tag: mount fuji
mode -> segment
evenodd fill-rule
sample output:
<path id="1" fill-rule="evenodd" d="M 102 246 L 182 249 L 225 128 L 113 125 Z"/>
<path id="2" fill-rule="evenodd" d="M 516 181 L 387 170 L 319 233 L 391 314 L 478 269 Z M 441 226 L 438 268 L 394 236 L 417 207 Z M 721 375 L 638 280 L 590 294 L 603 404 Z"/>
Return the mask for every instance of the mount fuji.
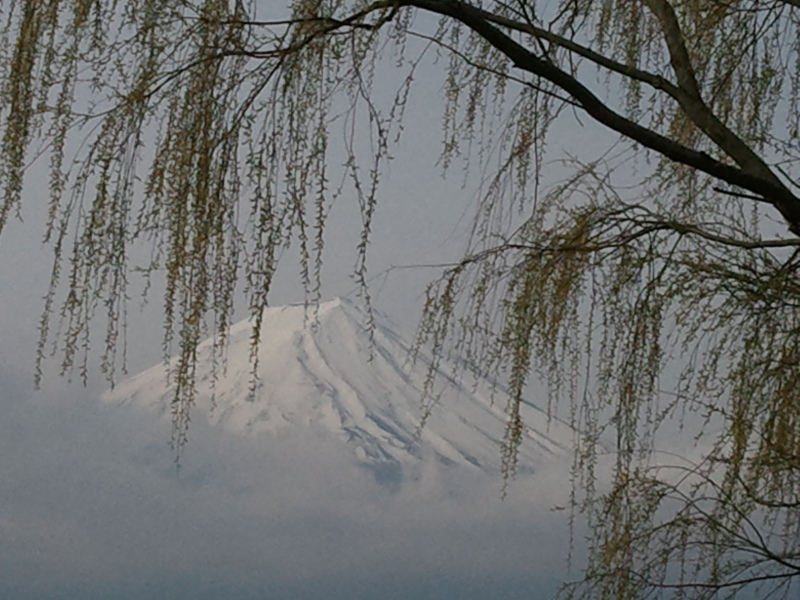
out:
<path id="1" fill-rule="evenodd" d="M 362 307 L 341 297 L 315 306 L 293 305 L 265 309 L 258 358 L 258 379 L 253 378 L 251 355 L 251 322 L 243 321 L 231 327 L 225 369 L 213 374 L 213 340 L 204 341 L 197 349 L 197 396 L 192 417 L 206 419 L 209 427 L 256 439 L 262 436 L 289 438 L 310 434 L 328 439 L 345 449 L 354 462 L 371 470 L 380 484 L 397 485 L 430 461 L 444 467 L 496 474 L 500 470 L 502 446 L 505 431 L 507 395 L 486 383 L 457 379 L 453 364 L 442 359 L 436 370 L 435 400 L 426 419 L 422 400 L 432 358 L 421 352 L 412 363 L 409 344 L 398 334 L 385 316 L 375 310 L 372 333 L 367 327 L 368 317 Z M 520 472 L 536 471 L 539 466 L 568 456 L 576 432 L 532 406 L 523 406 L 525 429 L 516 469 Z M 173 392 L 162 364 L 124 381 L 103 396 L 107 403 L 143 407 L 168 417 Z"/>
<path id="2" fill-rule="evenodd" d="M 251 322 L 231 327 L 226 364 L 213 386 L 213 342 L 202 343 L 197 354 L 198 395 L 188 439 L 177 468 L 170 440 L 172 394 L 164 363 L 119 384 L 101 400 L 84 395 L 66 402 L 61 393 L 28 399 L 9 398 L 13 380 L 0 370 L 0 450 L 5 458 L 0 463 L 0 598 L 81 599 L 250 600 L 439 600 L 449 598 L 515 600 L 550 597 L 568 577 L 563 560 L 582 530 L 570 536 L 572 482 L 570 474 L 574 430 L 529 405 L 523 417 L 526 427 L 514 482 L 502 478 L 501 465 L 507 395 L 490 384 L 454 376 L 453 363 L 440 362 L 431 414 L 419 428 L 427 409 L 420 405 L 431 357 L 409 361 L 409 346 L 379 312 L 370 339 L 369 316 L 356 304 L 343 298 L 313 306 L 274 307 L 265 311 L 255 386 L 250 351 Z"/>

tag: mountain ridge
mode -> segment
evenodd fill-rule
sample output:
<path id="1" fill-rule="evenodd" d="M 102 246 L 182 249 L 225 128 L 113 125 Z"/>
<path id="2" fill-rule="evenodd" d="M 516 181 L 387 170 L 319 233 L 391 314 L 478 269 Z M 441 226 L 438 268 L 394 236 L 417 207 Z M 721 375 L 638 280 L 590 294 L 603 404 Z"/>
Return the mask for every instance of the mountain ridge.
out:
<path id="1" fill-rule="evenodd" d="M 304 430 L 333 437 L 347 446 L 355 460 L 389 480 L 397 480 L 403 471 L 431 457 L 441 464 L 497 473 L 500 468 L 506 416 L 502 407 L 506 399 L 501 390 L 493 390 L 490 384 L 480 381 L 468 386 L 454 376 L 453 364 L 442 360 L 436 374 L 440 383 L 433 408 L 420 429 L 425 412 L 421 402 L 431 358 L 422 352 L 415 363 L 409 360 L 411 346 L 398 334 L 385 316 L 375 310 L 372 330 L 368 330 L 366 312 L 350 300 L 338 298 L 316 305 L 299 304 L 267 308 L 263 314 L 262 337 L 258 352 L 258 378 L 253 385 L 250 339 L 253 324 L 246 320 L 233 325 L 229 333 L 225 369 L 214 382 L 210 362 L 214 343 L 209 339 L 198 346 L 197 400 L 193 415 L 203 414 L 210 424 L 241 435 L 292 435 Z M 525 432 L 519 451 L 518 470 L 534 472 L 539 464 L 568 455 L 575 435 L 567 425 L 551 419 L 540 409 L 524 407 Z M 141 406 L 167 414 L 172 395 L 163 363 L 125 380 L 104 395 L 105 402 Z"/>

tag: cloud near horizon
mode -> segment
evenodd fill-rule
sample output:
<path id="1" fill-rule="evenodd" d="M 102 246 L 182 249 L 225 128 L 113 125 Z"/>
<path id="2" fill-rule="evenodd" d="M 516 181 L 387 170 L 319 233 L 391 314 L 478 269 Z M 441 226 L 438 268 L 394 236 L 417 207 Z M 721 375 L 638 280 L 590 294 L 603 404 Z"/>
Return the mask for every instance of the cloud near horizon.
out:
<path id="1" fill-rule="evenodd" d="M 0 453 L 0 478 L 0 596 L 19 599 L 116 598 L 275 598 L 345 600 L 524 598 L 548 596 L 566 575 L 564 562 L 569 536 L 566 513 L 549 510 L 565 501 L 569 486 L 563 464 L 540 470 L 532 479 L 513 482 L 507 500 L 501 500 L 501 478 L 435 467 L 410 475 L 398 491 L 384 488 L 336 442 L 319 435 L 244 437 L 206 426 L 202 415 L 196 415 L 180 470 L 176 469 L 169 443 L 169 423 L 144 410 L 103 405 L 99 400 L 36 396 L 23 398 L 15 375 L 0 371 Z"/>

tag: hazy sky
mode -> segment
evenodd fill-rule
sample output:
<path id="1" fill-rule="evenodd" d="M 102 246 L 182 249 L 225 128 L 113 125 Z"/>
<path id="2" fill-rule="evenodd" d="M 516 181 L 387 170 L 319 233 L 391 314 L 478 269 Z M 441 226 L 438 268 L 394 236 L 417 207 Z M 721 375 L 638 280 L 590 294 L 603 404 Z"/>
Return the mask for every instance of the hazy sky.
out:
<path id="1" fill-rule="evenodd" d="M 500 503 L 498 482 L 465 482 L 466 496 L 445 499 L 423 489 L 392 497 L 345 461 L 334 448 L 305 443 L 298 447 L 235 439 L 194 426 L 191 445 L 179 477 L 171 461 L 168 426 L 149 415 L 102 407 L 97 398 L 106 385 L 94 369 L 87 389 L 57 376 L 58 356 L 48 363 L 44 389 L 33 391 L 32 381 L 37 325 L 50 272 L 50 249 L 41 245 L 47 177 L 42 165 L 29 170 L 21 222 L 11 222 L 0 238 L 0 488 L 0 597 L 17 599 L 74 598 L 287 598 L 368 600 L 465 598 L 544 598 L 561 581 L 568 536 L 565 514 L 549 511 L 563 490 L 543 475 L 536 483 L 520 484 L 508 502 Z M 464 189 L 458 169 L 444 182 L 437 161 L 440 148 L 440 85 L 424 73 L 412 98 L 404 140 L 395 152 L 374 224 L 370 268 L 377 276 L 390 266 L 435 263 L 457 259 L 475 207 L 474 179 Z M 359 229 L 353 201 L 344 198 L 328 223 L 328 249 L 323 292 L 326 297 L 349 293 Z M 376 304 L 408 333 L 413 332 L 425 283 L 437 272 L 427 269 L 396 270 L 371 282 Z M 156 289 L 151 307 L 130 306 L 129 366 L 134 373 L 161 360 L 161 312 Z M 284 264 L 272 298 L 275 304 L 301 301 L 295 263 Z M 587 132 L 576 125 L 552 145 L 553 159 Z M 329 473 L 343 473 L 343 480 L 331 479 Z"/>
<path id="2" fill-rule="evenodd" d="M 278 440 L 244 438 L 205 427 L 202 415 L 193 424 L 191 448 L 177 474 L 166 441 L 169 435 L 168 421 L 128 408 L 101 406 L 98 402 L 74 398 L 58 403 L 21 394 L 13 375 L 1 372 L 0 385 L 4 419 L 0 420 L 0 479 L 0 598 L 340 598 L 384 600 L 390 598 L 529 598 L 531 588 L 552 590 L 561 572 L 566 540 L 566 514 L 549 510 L 567 491 L 560 472 L 542 472 L 536 481 L 520 482 L 505 502 L 499 498 L 499 480 L 461 474 L 446 497 L 424 479 L 396 493 L 378 486 L 367 471 L 356 467 L 338 444 L 310 437 Z"/>

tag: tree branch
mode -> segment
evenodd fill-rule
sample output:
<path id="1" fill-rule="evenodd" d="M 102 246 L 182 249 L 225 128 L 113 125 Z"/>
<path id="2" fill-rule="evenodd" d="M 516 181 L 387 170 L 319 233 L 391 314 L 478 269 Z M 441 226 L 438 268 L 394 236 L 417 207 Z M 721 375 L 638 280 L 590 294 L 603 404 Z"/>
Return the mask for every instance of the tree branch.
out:
<path id="1" fill-rule="evenodd" d="M 534 54 L 494 26 L 480 10 L 459 0 L 399 0 L 405 6 L 412 6 L 458 20 L 510 59 L 516 67 L 548 80 L 572 96 L 591 117 L 616 132 L 672 160 L 749 191 L 762 197 L 778 209 L 794 234 L 800 236 L 800 200 L 773 175 L 768 177 L 723 163 L 707 154 L 685 146 L 637 123 L 612 110 L 572 75 L 546 60 Z"/>
<path id="2" fill-rule="evenodd" d="M 745 171 L 781 186 L 784 186 L 777 177 L 760 157 L 714 114 L 702 98 L 700 90 L 676 13 L 668 0 L 647 0 L 647 4 L 660 23 L 669 54 L 672 67 L 677 79 L 680 93 L 674 96 L 694 124 Z"/>
<path id="3" fill-rule="evenodd" d="M 516 21 L 507 17 L 501 16 L 476 7 L 475 11 L 479 13 L 489 22 L 513 30 L 530 35 L 534 37 L 551 43 L 591 61 L 600 66 L 634 80 L 646 83 L 656 89 L 662 90 L 674 97 L 681 92 L 679 88 L 665 78 L 653 73 L 630 66 L 613 60 L 606 56 L 576 42 L 543 28 L 537 27 L 531 23 Z"/>
<path id="4" fill-rule="evenodd" d="M 800 246 L 800 239 L 774 240 L 748 241 L 714 234 L 694 225 L 670 221 L 655 221 L 648 224 L 652 227 L 661 230 L 671 230 L 681 235 L 694 235 L 702 238 L 706 240 L 728 246 L 746 249 L 755 249 L 778 248 L 796 247 Z"/>

